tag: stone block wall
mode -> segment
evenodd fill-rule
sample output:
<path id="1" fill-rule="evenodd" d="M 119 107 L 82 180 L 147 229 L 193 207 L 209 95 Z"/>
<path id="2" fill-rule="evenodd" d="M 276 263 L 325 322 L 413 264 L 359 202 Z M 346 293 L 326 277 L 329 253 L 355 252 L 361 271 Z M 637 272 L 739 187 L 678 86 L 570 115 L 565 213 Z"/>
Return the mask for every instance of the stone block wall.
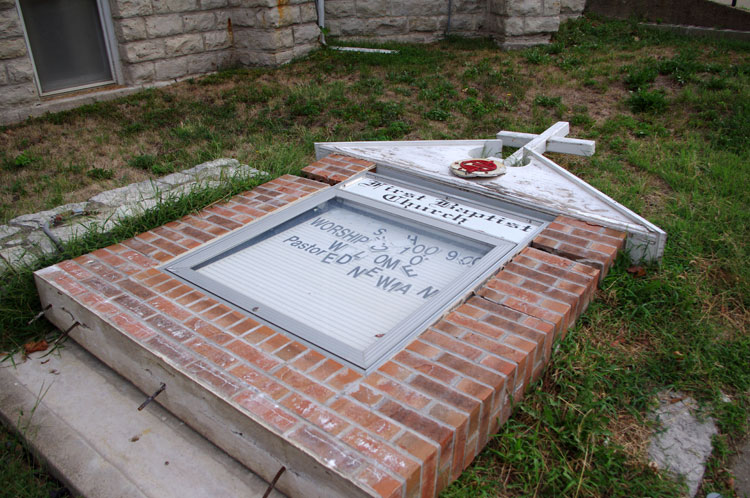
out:
<path id="1" fill-rule="evenodd" d="M 418 0 L 407 2 L 392 0 L 327 0 L 326 5 L 326 24 L 332 35 L 347 38 L 369 38 L 405 41 L 432 41 L 443 37 L 447 33 L 465 36 L 491 36 L 504 48 L 519 48 L 548 42 L 552 33 L 556 32 L 561 21 L 580 16 L 586 0 Z"/>
<path id="2" fill-rule="evenodd" d="M 108 0 L 112 16 L 111 22 L 115 38 L 114 63 L 122 72 L 117 84 L 132 88 L 208 73 L 234 64 L 275 66 L 289 62 L 319 46 L 316 0 Z M 332 35 L 344 38 L 428 42 L 444 37 L 447 33 L 465 36 L 491 36 L 504 48 L 518 48 L 547 42 L 562 20 L 580 15 L 586 0 L 326 0 L 326 25 Z M 38 95 L 33 69 L 15 0 L 0 0 L 0 123 L 5 124 L 48 111 L 56 111 L 96 100 L 115 97 L 124 90 L 87 94 L 85 102 L 74 96 L 63 101 L 48 102 Z"/>
<path id="3" fill-rule="evenodd" d="M 234 34 L 236 62 L 245 65 L 278 65 L 286 63 L 296 57 L 301 56 L 318 47 L 319 29 L 317 25 L 317 13 L 314 0 L 240 0 L 240 5 L 230 11 L 234 28 Z"/>
<path id="4" fill-rule="evenodd" d="M 306 0 L 113 0 L 114 23 L 127 85 L 167 80 L 210 72 L 238 62 L 247 65 L 276 65 L 288 62 L 294 57 L 305 54 L 317 45 L 318 29 L 316 24 L 317 18 L 314 1 Z"/>
<path id="5" fill-rule="evenodd" d="M 450 27 L 448 14 L 449 4 L 448 0 L 415 0 L 407 2 L 388 0 L 329 0 L 325 2 L 326 16 L 326 24 L 332 35 L 347 38 L 373 38 L 406 41 L 428 42 L 442 38 L 447 33 L 468 36 L 476 36 L 484 30 L 486 6 L 486 0 L 457 0 L 451 2 Z"/>
<path id="6" fill-rule="evenodd" d="M 33 80 L 33 68 L 29 58 L 20 19 L 14 0 L 0 0 L 0 109 L 7 106 L 32 102 L 38 98 L 36 87 Z"/>
<path id="7" fill-rule="evenodd" d="M 317 13 L 314 0 L 109 0 L 116 47 L 112 56 L 122 72 L 122 79 L 116 83 L 130 87 L 154 84 L 207 73 L 236 64 L 251 65 L 281 65 L 318 47 Z M 22 23 L 14 0 L 0 0 L 0 124 L 22 119 L 29 115 L 42 113 L 44 109 L 59 110 L 60 102 L 50 103 L 38 95 L 34 80 L 32 64 L 23 34 Z"/>

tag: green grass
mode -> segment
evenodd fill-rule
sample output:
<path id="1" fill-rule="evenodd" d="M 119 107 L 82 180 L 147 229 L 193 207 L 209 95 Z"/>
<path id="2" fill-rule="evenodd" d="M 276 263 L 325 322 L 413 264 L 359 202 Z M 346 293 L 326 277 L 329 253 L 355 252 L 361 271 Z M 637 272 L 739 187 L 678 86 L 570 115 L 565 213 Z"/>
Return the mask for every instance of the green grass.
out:
<path id="1" fill-rule="evenodd" d="M 543 378 L 533 386 L 508 421 L 458 481 L 445 490 L 444 496 L 679 496 L 680 486 L 650 468 L 644 448 L 651 427 L 645 416 L 659 391 L 672 388 L 694 396 L 719 422 L 720 430 L 702 491 L 732 496 L 726 462 L 746 429 L 750 405 L 750 311 L 750 194 L 750 43 L 696 39 L 643 28 L 634 23 L 587 18 L 563 24 L 551 45 L 519 52 L 501 53 L 489 41 L 453 38 L 430 46 L 384 44 L 400 51 L 398 55 L 348 53 L 322 50 L 280 69 L 235 69 L 168 87 L 33 120 L 2 132 L 0 209 L 6 219 L 38 191 L 39 204 L 75 199 L 70 187 L 82 179 L 101 188 L 188 167 L 214 157 L 233 156 L 271 174 L 296 173 L 313 159 L 312 142 L 334 140 L 447 139 L 491 137 L 500 129 L 538 133 L 557 120 L 571 121 L 571 136 L 597 140 L 597 154 L 590 158 L 554 155 L 556 162 L 663 228 L 669 236 L 662 264 L 636 279 L 627 270 L 629 263 L 621 259 L 601 286 L 596 300 L 557 348 Z M 44 321 L 26 324 L 40 308 L 30 275 L 33 269 L 110 244 L 161 224 L 253 185 L 238 179 L 223 186 L 174 199 L 106 234 L 93 234 L 67 245 L 65 254 L 4 275 L 0 292 L 0 348 L 11 349 L 53 330 Z M 70 130 L 79 130 L 72 145 L 59 137 Z"/>
<path id="2" fill-rule="evenodd" d="M 0 498 L 45 498 L 56 497 L 61 498 L 71 496 L 64 487 L 41 468 L 28 450 L 22 438 L 18 435 L 7 431 L 5 427 L 0 425 L 0 477 Z"/>

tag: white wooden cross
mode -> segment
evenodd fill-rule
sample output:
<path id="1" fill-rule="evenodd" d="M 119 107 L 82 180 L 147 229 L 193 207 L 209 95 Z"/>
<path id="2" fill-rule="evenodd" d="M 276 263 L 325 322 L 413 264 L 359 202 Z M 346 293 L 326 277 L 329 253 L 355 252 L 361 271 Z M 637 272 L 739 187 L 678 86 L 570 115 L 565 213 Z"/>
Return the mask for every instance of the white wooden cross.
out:
<path id="1" fill-rule="evenodd" d="M 507 131 L 501 131 L 496 135 L 497 139 L 502 140 L 502 145 L 520 148 L 505 160 L 509 165 L 518 165 L 527 164 L 531 158 L 548 151 L 552 152 L 572 154 L 584 156 L 592 156 L 595 151 L 595 142 L 590 140 L 577 139 L 565 137 L 570 132 L 569 122 L 558 122 L 540 134 L 523 133 Z"/>

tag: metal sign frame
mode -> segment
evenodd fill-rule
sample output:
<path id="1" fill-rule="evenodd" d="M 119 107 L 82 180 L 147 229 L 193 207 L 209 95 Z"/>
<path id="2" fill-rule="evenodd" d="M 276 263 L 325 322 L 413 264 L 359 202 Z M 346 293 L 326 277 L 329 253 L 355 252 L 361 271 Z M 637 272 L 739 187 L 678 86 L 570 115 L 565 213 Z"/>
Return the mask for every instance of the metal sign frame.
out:
<path id="1" fill-rule="evenodd" d="M 259 321 L 343 362 L 355 370 L 366 372 L 378 367 L 416 335 L 431 325 L 451 306 L 471 293 L 476 286 L 494 274 L 548 224 L 544 216 L 529 217 L 529 210 L 523 209 L 523 213 L 510 213 L 511 216 L 520 216 L 534 225 L 527 238 L 519 242 L 512 242 L 394 206 L 347 191 L 349 185 L 364 178 L 375 178 L 393 185 L 399 185 L 427 192 L 426 185 L 417 186 L 372 174 L 353 180 L 311 195 L 287 207 L 259 219 L 160 267 L 185 282 L 206 292 Z M 265 303 L 260 302 L 218 281 L 198 272 L 201 268 L 273 235 L 276 228 L 335 199 L 374 214 L 412 224 L 433 232 L 441 232 L 453 238 L 461 238 L 470 243 L 481 243 L 490 246 L 489 252 L 418 309 L 402 320 L 379 340 L 364 349 L 358 349 L 293 318 Z M 478 204 L 454 195 L 443 195 L 447 199 L 458 199 L 469 205 Z M 502 211 L 495 209 L 497 213 L 508 214 L 508 206 Z M 428 189 L 434 194 L 441 190 Z M 482 209 L 493 209 L 483 204 Z"/>

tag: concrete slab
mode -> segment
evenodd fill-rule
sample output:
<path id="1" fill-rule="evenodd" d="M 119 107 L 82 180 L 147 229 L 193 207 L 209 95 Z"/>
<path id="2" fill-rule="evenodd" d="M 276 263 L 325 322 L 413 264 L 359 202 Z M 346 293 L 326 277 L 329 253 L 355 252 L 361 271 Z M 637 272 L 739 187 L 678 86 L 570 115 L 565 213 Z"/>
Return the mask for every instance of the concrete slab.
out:
<path id="1" fill-rule="evenodd" d="M 676 476 L 684 478 L 688 488 L 688 496 L 695 496 L 702 480 L 705 469 L 705 463 L 712 451 L 712 437 L 717 434 L 718 430 L 712 418 L 700 418 L 697 402 L 693 399 L 678 393 L 662 393 L 659 400 L 660 404 L 653 415 L 663 428 L 653 436 L 648 452 L 650 459 L 660 468 Z"/>
<path id="2" fill-rule="evenodd" d="M 750 11 L 750 0 L 736 0 L 734 7 Z M 733 0 L 710 0 L 717 3 L 728 6 L 732 6 Z"/>
<path id="3" fill-rule="evenodd" d="M 49 467 L 52 473 L 77 495 L 88 497 L 120 496 L 165 498 L 262 496 L 268 484 L 155 403 L 151 403 L 142 411 L 136 410 L 146 397 L 131 384 L 70 340 L 61 351 L 43 358 L 43 353 L 35 353 L 26 362 L 16 356 L 16 367 L 7 361 L 0 366 L 0 419 L 23 434 L 33 450 Z M 284 496 L 275 491 L 270 495 L 279 498 Z"/>
<path id="4" fill-rule="evenodd" d="M 731 470 L 735 478 L 734 486 L 734 490 L 738 497 L 743 498 L 750 498 L 750 438 L 745 440 L 740 448 L 739 453 L 733 458 Z"/>

